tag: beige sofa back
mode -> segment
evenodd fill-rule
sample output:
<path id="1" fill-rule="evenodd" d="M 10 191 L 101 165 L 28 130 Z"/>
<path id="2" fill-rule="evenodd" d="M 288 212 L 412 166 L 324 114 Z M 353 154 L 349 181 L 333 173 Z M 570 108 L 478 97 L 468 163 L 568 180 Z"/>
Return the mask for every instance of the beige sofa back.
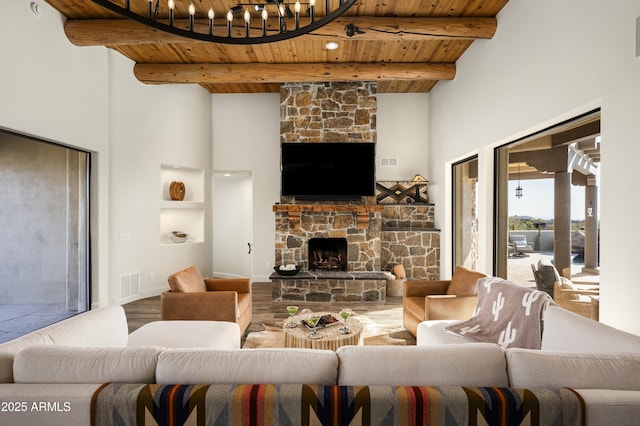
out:
<path id="1" fill-rule="evenodd" d="M 0 383 L 11 383 L 13 379 L 13 357 L 21 349 L 32 345 L 53 344 L 77 346 L 110 347 L 123 347 L 127 345 L 128 333 L 128 327 L 125 313 L 121 306 L 112 306 L 85 312 L 41 329 L 0 345 Z"/>
<path id="2" fill-rule="evenodd" d="M 640 354 L 626 353 L 588 353 L 543 351 L 514 348 L 506 350 L 506 356 L 510 386 L 520 388 L 551 387 L 569 387 L 577 389 L 611 389 L 640 391 Z"/>
<path id="3" fill-rule="evenodd" d="M 22 349 L 15 355 L 13 365 L 14 383 L 31 384 L 43 383 L 54 384 L 85 384 L 115 382 L 138 383 L 154 383 L 157 363 L 158 358 L 163 349 L 158 347 L 148 346 L 126 347 L 105 347 L 101 348 L 54 345 L 36 345 Z"/>
<path id="4" fill-rule="evenodd" d="M 504 352 L 498 345 L 486 343 L 470 344 L 453 344 L 437 346 L 344 346 L 337 349 L 336 353 L 339 359 L 338 385 L 354 386 L 377 385 L 414 386 L 439 386 L 456 385 L 479 386 L 508 386 L 508 380 Z"/>
<path id="5" fill-rule="evenodd" d="M 191 383 L 260 384 L 269 383 L 335 385 L 337 381 L 338 359 L 334 351 L 325 350 L 272 348 L 266 349 L 219 350 L 213 349 L 167 349 L 159 357 L 156 373 L 156 381 L 160 384 Z"/>
<path id="6" fill-rule="evenodd" d="M 622 352 L 640 353 L 640 337 L 614 328 L 581 316 L 557 306 L 549 306 L 544 313 L 544 329 L 542 335 L 541 350 L 546 351 L 591 352 L 599 353 Z"/>

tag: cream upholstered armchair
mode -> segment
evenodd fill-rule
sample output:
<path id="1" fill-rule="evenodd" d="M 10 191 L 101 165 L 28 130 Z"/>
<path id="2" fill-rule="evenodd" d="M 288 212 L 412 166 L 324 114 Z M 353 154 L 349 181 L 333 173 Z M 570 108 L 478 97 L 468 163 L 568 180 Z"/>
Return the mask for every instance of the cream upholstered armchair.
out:
<path id="1" fill-rule="evenodd" d="M 582 316 L 595 320 L 599 320 L 599 288 L 596 286 L 587 286 L 587 288 L 582 288 L 574 284 L 568 279 L 560 276 L 554 284 L 554 301 L 561 307 Z"/>
<path id="2" fill-rule="evenodd" d="M 418 323 L 429 320 L 465 320 L 471 317 L 477 304 L 477 281 L 487 275 L 457 265 L 451 280 L 409 280 L 405 282 L 403 298 L 403 322 L 406 329 L 416 336 Z"/>
<path id="3" fill-rule="evenodd" d="M 237 322 L 243 334 L 252 321 L 252 301 L 251 284 L 249 278 L 203 278 L 200 272 L 195 265 L 168 276 L 169 290 L 161 294 L 161 320 L 204 320 Z"/>

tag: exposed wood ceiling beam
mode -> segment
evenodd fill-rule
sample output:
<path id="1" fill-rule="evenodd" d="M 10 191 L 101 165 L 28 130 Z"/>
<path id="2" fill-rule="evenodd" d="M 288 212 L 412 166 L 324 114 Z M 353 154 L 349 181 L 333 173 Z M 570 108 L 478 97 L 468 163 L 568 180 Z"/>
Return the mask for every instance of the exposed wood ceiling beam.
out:
<path id="1" fill-rule="evenodd" d="M 379 81 L 394 80 L 453 80 L 456 69 L 455 64 L 427 63 L 332 63 L 275 64 L 259 63 L 235 64 L 171 64 L 137 63 L 134 68 L 134 74 L 140 81 L 150 84 L 189 83 L 201 84 L 220 83 L 280 83 L 288 81 L 305 82 Z"/>
<path id="2" fill-rule="evenodd" d="M 315 31 L 311 36 L 370 41 L 390 41 L 440 39 L 466 39 L 471 40 L 492 38 L 497 28 L 497 19 L 492 17 L 448 18 L 349 17 L 342 17 Z M 163 32 L 128 19 L 88 19 L 86 20 L 67 20 L 64 25 L 65 32 L 70 41 L 77 46 L 110 46 L 158 43 L 200 43 L 200 41 L 185 38 Z M 364 34 L 356 34 L 352 37 L 346 36 L 345 27 L 350 24 L 359 28 Z M 209 23 L 203 20 L 197 22 L 197 26 L 205 33 Z M 175 20 L 176 27 L 188 26 L 187 21 Z M 237 37 L 242 37 L 245 29 L 237 27 Z M 224 28 L 226 24 L 221 22 L 218 27 Z"/>
<path id="3" fill-rule="evenodd" d="M 552 142 L 553 146 L 565 145 L 568 144 L 593 139 L 600 134 L 600 120 L 599 120 L 559 133 L 552 135 Z"/>

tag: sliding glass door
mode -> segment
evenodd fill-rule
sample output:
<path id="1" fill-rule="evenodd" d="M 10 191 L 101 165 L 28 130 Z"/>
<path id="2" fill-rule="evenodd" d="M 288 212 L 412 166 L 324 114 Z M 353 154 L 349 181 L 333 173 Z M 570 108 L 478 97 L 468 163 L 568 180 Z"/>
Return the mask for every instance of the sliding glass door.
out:
<path id="1" fill-rule="evenodd" d="M 3 296 L 0 302 L 0 342 L 65 318 L 88 309 L 90 305 L 89 278 L 89 194 L 90 154 L 85 152 L 12 133 L 0 131 L 0 227 L 2 234 L 0 241 L 0 290 Z"/>

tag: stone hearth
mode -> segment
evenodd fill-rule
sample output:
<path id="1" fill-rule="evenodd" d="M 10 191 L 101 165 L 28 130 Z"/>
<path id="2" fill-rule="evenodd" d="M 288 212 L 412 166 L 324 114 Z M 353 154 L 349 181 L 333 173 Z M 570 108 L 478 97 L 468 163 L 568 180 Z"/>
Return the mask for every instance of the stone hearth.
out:
<path id="1" fill-rule="evenodd" d="M 321 271 L 303 271 L 294 276 L 284 277 L 274 272 L 270 277 L 273 283 L 272 296 L 273 301 L 335 302 L 384 302 L 386 298 L 386 283 L 389 275 L 381 272 L 357 272 Z"/>

